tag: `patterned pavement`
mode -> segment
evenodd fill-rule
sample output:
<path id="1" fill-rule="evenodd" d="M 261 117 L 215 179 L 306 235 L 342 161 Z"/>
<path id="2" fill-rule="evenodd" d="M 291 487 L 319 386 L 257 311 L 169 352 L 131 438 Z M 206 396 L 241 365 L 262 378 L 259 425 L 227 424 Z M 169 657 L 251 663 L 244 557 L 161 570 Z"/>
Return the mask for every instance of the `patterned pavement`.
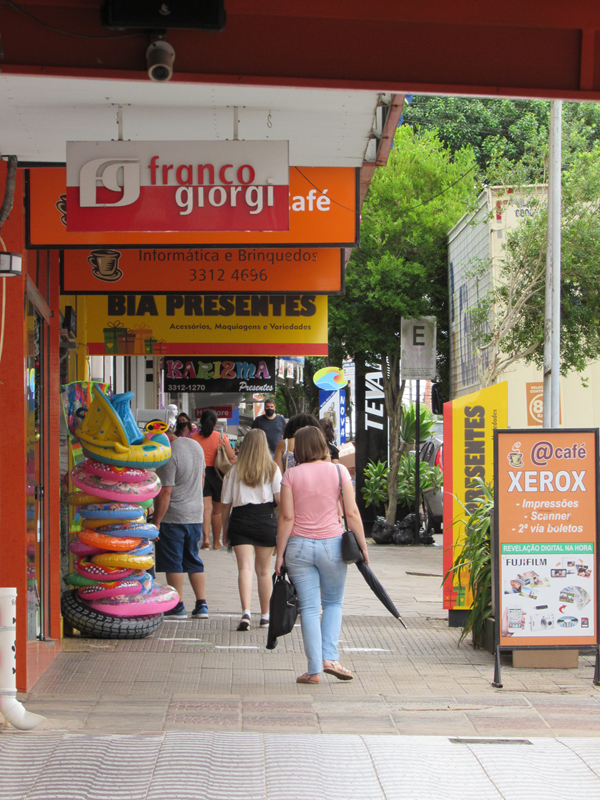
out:
<path id="1" fill-rule="evenodd" d="M 443 737 L 330 736 L 324 737 L 245 733 L 169 732 L 158 735 L 120 735 L 40 734 L 27 737 L 17 733 L 0 736 L 0 800 L 442 800 L 523 800 L 524 790 L 546 800 L 596 800 L 600 795 L 600 749 L 595 740 L 577 739 L 455 740 Z"/>

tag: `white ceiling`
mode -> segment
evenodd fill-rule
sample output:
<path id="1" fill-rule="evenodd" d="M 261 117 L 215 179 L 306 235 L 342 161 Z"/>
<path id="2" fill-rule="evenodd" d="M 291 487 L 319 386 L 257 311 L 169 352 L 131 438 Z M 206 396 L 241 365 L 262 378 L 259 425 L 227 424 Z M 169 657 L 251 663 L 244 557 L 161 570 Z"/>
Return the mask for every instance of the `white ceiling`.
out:
<path id="1" fill-rule="evenodd" d="M 0 154 L 16 154 L 20 161 L 65 162 L 65 141 L 108 140 L 117 138 L 117 105 L 123 104 L 123 138 L 135 140 L 223 140 L 233 138 L 233 106 L 239 106 L 239 139 L 276 139 L 289 141 L 290 166 L 361 166 L 372 126 L 379 95 L 373 92 L 323 89 L 281 88 L 168 82 L 100 80 L 0 74 Z"/>

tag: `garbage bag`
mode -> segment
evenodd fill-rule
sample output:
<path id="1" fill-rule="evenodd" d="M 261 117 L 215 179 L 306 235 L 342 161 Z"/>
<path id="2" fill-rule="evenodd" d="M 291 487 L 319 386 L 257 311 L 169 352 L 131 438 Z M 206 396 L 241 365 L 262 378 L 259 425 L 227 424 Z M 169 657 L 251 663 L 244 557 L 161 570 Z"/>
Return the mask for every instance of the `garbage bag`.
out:
<path id="1" fill-rule="evenodd" d="M 415 524 L 415 514 L 413 513 L 408 515 L 402 520 L 396 524 L 397 529 L 407 529 L 414 530 Z"/>
<path id="2" fill-rule="evenodd" d="M 381 517 L 377 517 L 373 526 L 371 536 L 376 544 L 391 544 L 392 542 L 395 529 L 393 525 L 386 522 L 385 518 Z"/>
<path id="3" fill-rule="evenodd" d="M 393 535 L 393 543 L 397 545 L 402 545 L 413 544 L 414 540 L 414 531 L 409 528 L 397 528 Z"/>

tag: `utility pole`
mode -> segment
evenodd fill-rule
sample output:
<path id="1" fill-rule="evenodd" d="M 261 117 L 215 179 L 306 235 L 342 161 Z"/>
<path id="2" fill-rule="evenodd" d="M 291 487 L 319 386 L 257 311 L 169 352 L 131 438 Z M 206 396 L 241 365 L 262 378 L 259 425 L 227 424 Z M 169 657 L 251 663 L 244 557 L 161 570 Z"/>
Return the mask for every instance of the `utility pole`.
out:
<path id="1" fill-rule="evenodd" d="M 560 423 L 560 347 L 561 313 L 560 304 L 561 292 L 561 131 L 562 101 L 552 101 L 550 117 L 550 145 L 548 203 L 547 248 L 545 300 L 544 352 L 543 425 L 546 428 L 558 428 Z"/>

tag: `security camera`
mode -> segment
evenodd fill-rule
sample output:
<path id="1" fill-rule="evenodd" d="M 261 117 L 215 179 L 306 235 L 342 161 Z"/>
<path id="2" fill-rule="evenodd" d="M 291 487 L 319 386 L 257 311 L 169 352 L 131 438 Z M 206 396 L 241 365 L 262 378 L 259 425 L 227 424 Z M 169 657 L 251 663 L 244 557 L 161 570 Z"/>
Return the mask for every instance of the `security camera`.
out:
<path id="1" fill-rule="evenodd" d="M 147 49 L 146 56 L 149 78 L 153 81 L 161 82 L 168 81 L 172 78 L 173 72 L 173 65 L 175 57 L 175 50 L 169 43 L 163 40 L 158 40 L 151 43 Z"/>

